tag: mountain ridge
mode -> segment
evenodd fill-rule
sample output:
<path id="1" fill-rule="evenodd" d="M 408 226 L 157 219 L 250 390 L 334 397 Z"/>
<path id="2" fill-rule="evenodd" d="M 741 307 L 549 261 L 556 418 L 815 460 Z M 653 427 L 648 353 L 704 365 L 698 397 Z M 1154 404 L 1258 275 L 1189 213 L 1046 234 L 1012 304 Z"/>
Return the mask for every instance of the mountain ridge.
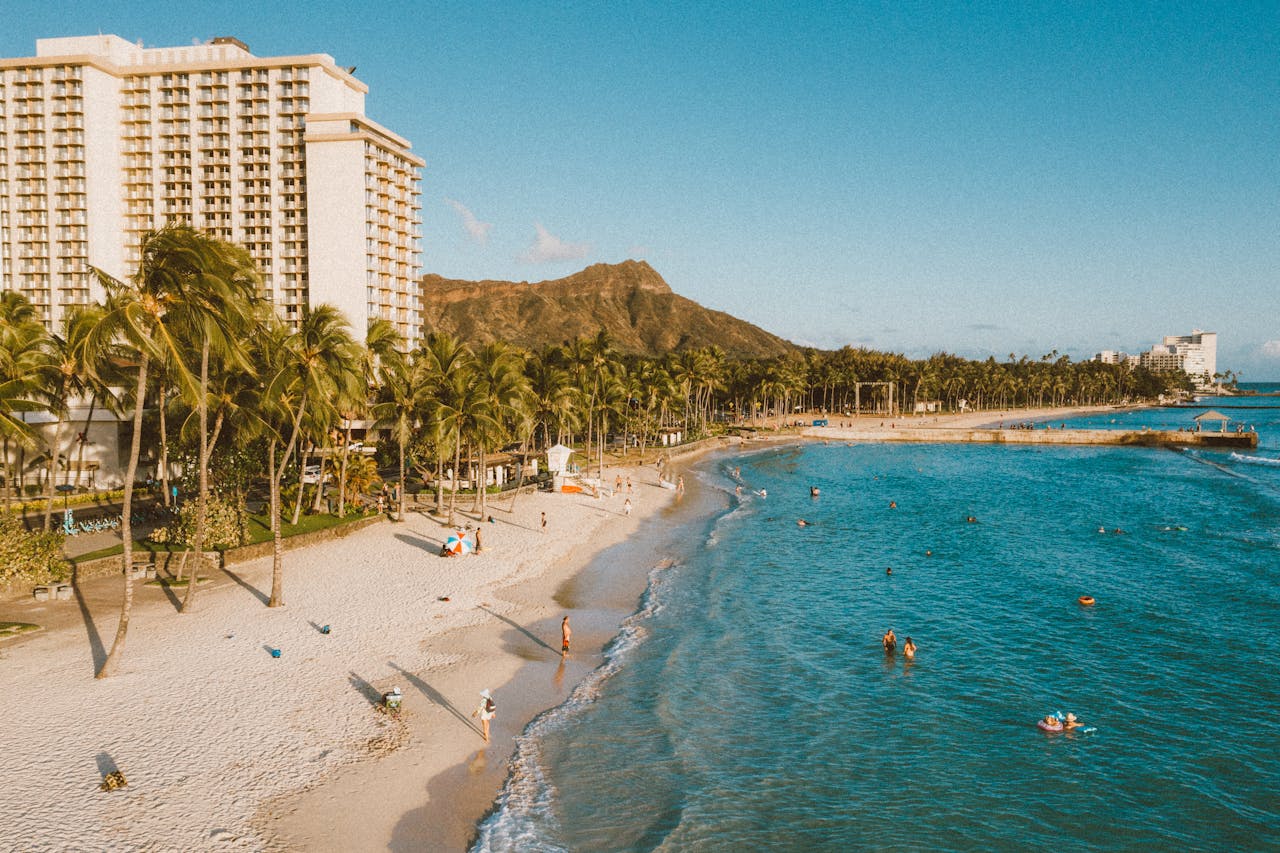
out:
<path id="1" fill-rule="evenodd" d="M 630 260 L 617 264 L 595 264 L 563 278 L 532 283 L 491 280 L 474 281 L 450 279 L 427 273 L 421 280 L 424 311 L 424 333 L 447 332 L 475 346 L 500 339 L 532 350 L 607 330 L 616 348 L 626 353 L 656 356 L 669 352 L 715 345 L 734 358 L 770 357 L 798 350 L 798 346 L 746 321 L 706 307 L 674 292 L 660 274 L 644 261 Z"/>

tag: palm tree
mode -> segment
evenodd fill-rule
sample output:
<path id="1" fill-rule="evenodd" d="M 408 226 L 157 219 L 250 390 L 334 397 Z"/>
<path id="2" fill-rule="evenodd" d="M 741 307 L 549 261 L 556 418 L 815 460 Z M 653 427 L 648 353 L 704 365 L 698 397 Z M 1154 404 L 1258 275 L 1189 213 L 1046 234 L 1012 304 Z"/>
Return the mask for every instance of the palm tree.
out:
<path id="1" fill-rule="evenodd" d="M 489 449 L 500 444 L 507 434 L 506 425 L 526 410 L 530 387 L 524 373 L 523 356 L 505 343 L 499 341 L 486 344 L 474 355 L 473 390 L 468 418 L 472 426 L 472 437 L 478 452 L 479 473 L 476 479 L 478 509 L 483 520 L 487 511 L 487 481 L 486 454 Z"/>
<path id="2" fill-rule="evenodd" d="M 403 345 L 403 340 L 390 322 L 380 317 L 369 320 L 362 356 L 363 387 L 359 389 L 359 393 L 345 400 L 338 401 L 345 432 L 341 455 L 339 478 L 339 495 L 338 516 L 345 517 L 349 451 L 351 443 L 352 421 L 367 408 L 369 393 L 376 383 L 379 363 L 401 356 L 400 349 Z"/>
<path id="3" fill-rule="evenodd" d="M 47 362 L 47 333 L 30 302 L 22 295 L 13 291 L 5 291 L 0 294 L 0 437 L 3 441 L 5 500 L 7 509 L 14 486 L 14 476 L 9 460 L 9 446 L 11 441 L 21 450 L 35 446 L 34 432 L 22 418 L 14 418 L 14 414 L 47 409 L 40 377 Z"/>
<path id="4" fill-rule="evenodd" d="M 102 311 L 96 307 L 73 306 L 64 315 L 62 334 L 49 335 L 48 343 L 45 386 L 49 393 L 50 411 L 56 418 L 49 447 L 48 494 L 43 522 L 45 532 L 50 529 L 65 417 L 72 397 L 87 387 L 87 376 L 94 371 L 98 354 L 90 349 L 91 331 L 102 320 Z"/>
<path id="5" fill-rule="evenodd" d="M 118 670 L 126 641 L 132 605 L 131 577 L 133 540 L 131 520 L 133 493 L 141 447 L 142 422 L 146 396 L 148 368 L 153 360 L 169 355 L 180 366 L 182 349 L 171 323 L 170 312 L 182 305 L 193 283 L 202 273 L 199 253 L 192 251 L 190 230 L 170 227 L 145 234 L 141 248 L 142 259 L 133 277 L 127 282 L 122 282 L 95 268 L 91 268 L 107 292 L 108 299 L 102 321 L 94 330 L 86 345 L 92 350 L 103 351 L 113 342 L 119 340 L 132 351 L 136 370 L 133 419 L 129 458 L 124 479 L 122 518 L 124 592 L 119 623 L 110 651 L 96 677 L 107 678 Z M 179 377 L 188 384 L 193 378 L 183 372 Z"/>
<path id="6" fill-rule="evenodd" d="M 453 488 L 451 492 L 449 523 L 452 524 L 460 459 L 462 421 L 471 382 L 472 355 L 469 349 L 448 333 L 431 333 L 415 362 L 421 367 L 415 375 L 415 389 L 419 404 L 426 414 L 427 429 L 436 451 L 436 515 L 443 514 L 443 470 L 445 459 L 454 456 Z"/>
<path id="7" fill-rule="evenodd" d="M 322 305 L 304 312 L 298 330 L 289 335 L 277 321 L 262 336 L 261 360 L 269 378 L 265 383 L 263 413 L 275 427 L 269 438 L 269 474 L 273 555 L 272 590 L 268 606 L 277 607 L 284 605 L 283 586 L 280 487 L 281 479 L 299 442 L 304 419 L 310 407 L 334 396 L 341 389 L 354 383 L 359 359 L 358 345 L 352 338 L 349 325 L 337 308 Z M 276 454 L 282 449 L 284 453 L 279 459 Z"/>
<path id="8" fill-rule="evenodd" d="M 578 398 L 569 373 L 556 363 L 554 351 L 549 349 L 526 360 L 526 371 L 531 391 L 530 412 L 535 432 L 540 427 L 542 431 L 541 447 L 546 448 L 563 439 L 566 431 L 577 429 L 579 425 L 576 410 Z M 552 440 L 553 427 L 556 438 Z"/>
<path id="9" fill-rule="evenodd" d="M 393 355 L 380 360 L 379 375 L 378 402 L 372 407 L 379 426 L 390 427 L 398 448 L 398 479 L 396 521 L 404 521 L 405 479 L 405 450 L 411 440 L 414 425 L 415 405 L 417 399 L 414 374 L 416 365 L 392 349 Z"/>
<path id="10" fill-rule="evenodd" d="M 202 562 L 209 487 L 208 477 L 210 456 L 208 394 L 211 358 L 217 358 L 223 371 L 250 370 L 246 341 L 253 317 L 259 279 L 253 259 L 244 248 L 220 241 L 185 227 L 176 227 L 175 232 L 191 256 L 190 261 L 198 271 L 186 289 L 184 300 L 176 306 L 172 322 L 200 352 L 198 385 L 184 389 L 194 394 L 199 422 L 198 492 L 195 529 L 192 545 L 198 565 Z M 186 613 L 192 609 L 198 585 L 198 569 L 190 579 L 180 612 Z"/>

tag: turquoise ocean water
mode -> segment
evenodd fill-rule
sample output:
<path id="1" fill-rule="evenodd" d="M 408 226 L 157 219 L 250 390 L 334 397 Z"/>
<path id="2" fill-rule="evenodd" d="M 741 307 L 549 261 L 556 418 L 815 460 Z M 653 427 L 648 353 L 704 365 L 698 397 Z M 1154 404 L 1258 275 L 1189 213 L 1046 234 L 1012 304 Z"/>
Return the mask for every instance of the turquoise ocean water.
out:
<path id="1" fill-rule="evenodd" d="M 520 738 L 511 776 L 479 834 L 479 850 L 1143 849 L 1280 850 L 1280 397 L 1203 401 L 1260 431 L 1257 452 L 945 445 L 806 444 L 710 458 L 688 472 L 698 479 L 680 512 L 649 524 L 643 541 L 604 556 L 607 563 L 673 561 L 652 571 L 648 591 L 595 672 L 564 705 L 537 718 Z M 1156 409 L 1079 420 L 1086 426 L 1178 428 L 1201 410 Z M 1047 735 L 1034 726 L 1037 717 L 1071 710 L 1097 731 Z M 920 647 L 914 663 L 882 653 L 879 637 L 890 627 Z"/>

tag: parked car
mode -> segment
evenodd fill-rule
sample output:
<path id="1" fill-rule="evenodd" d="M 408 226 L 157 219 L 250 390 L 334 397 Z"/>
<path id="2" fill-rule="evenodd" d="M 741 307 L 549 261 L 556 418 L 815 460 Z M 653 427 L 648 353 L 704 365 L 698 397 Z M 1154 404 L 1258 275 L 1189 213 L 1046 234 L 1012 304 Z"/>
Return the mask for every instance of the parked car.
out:
<path id="1" fill-rule="evenodd" d="M 301 480 L 305 484 L 316 484 L 320 479 L 320 472 L 321 466 L 317 465 L 311 465 L 304 467 Z M 324 479 L 327 484 L 332 478 L 332 474 L 326 471 Z"/>

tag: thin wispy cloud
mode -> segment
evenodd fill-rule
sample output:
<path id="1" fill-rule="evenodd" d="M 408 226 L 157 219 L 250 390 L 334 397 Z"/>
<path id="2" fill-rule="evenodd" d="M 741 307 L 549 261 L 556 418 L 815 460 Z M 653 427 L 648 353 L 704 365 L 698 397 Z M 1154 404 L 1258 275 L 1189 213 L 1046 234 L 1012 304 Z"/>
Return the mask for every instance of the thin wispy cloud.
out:
<path id="1" fill-rule="evenodd" d="M 467 206 L 453 199 L 445 198 L 444 201 L 454 209 L 459 216 L 461 223 L 471 239 L 478 244 L 484 245 L 487 241 L 492 224 L 480 221 Z"/>
<path id="2" fill-rule="evenodd" d="M 567 242 L 552 234 L 539 223 L 535 223 L 536 235 L 534 244 L 519 257 L 520 262 L 538 264 L 579 259 L 585 257 L 590 249 L 587 243 L 573 243 Z"/>
<path id="3" fill-rule="evenodd" d="M 1002 327 L 998 325 L 986 323 L 975 323 L 973 324 L 969 324 L 966 328 L 975 331 L 998 331 L 1002 329 Z"/>
<path id="4" fill-rule="evenodd" d="M 1271 358 L 1280 358 L 1280 339 L 1275 339 L 1264 342 L 1261 347 L 1261 351 L 1264 356 Z"/>

